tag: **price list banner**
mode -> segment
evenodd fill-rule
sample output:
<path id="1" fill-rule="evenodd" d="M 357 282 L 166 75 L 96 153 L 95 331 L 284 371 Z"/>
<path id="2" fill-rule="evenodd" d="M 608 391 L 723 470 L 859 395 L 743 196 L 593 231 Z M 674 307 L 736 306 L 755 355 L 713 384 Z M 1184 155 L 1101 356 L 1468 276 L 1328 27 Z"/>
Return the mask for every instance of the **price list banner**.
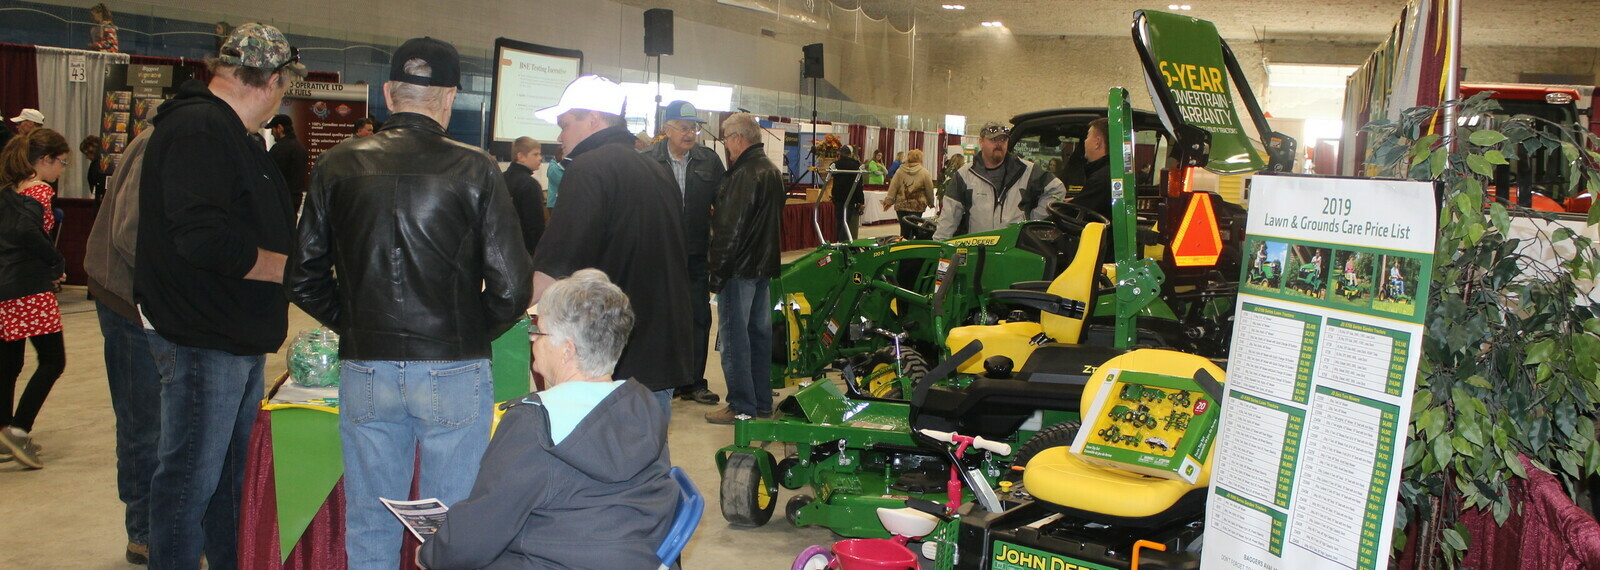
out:
<path id="1" fill-rule="evenodd" d="M 1258 175 L 1254 178 L 1233 344 L 1208 501 L 1203 568 L 1377 570 L 1388 565 L 1405 434 L 1416 377 L 1432 264 L 1437 209 L 1431 182 Z"/>

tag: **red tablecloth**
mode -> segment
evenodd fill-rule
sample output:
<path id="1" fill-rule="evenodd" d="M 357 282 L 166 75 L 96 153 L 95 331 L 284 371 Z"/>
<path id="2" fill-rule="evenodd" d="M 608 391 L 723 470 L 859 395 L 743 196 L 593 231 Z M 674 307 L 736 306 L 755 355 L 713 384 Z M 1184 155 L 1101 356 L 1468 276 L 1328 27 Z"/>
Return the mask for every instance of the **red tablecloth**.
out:
<path id="1" fill-rule="evenodd" d="M 782 213 L 780 242 L 781 250 L 786 251 L 810 249 L 820 245 L 813 220 L 813 210 L 817 210 L 818 218 L 824 235 L 833 236 L 837 224 L 833 203 L 825 201 L 819 204 L 809 203 L 789 203 L 785 205 Z"/>
<path id="2" fill-rule="evenodd" d="M 258 412 L 250 441 L 241 506 L 239 537 L 239 566 L 243 569 L 266 570 L 339 570 L 347 567 L 344 545 L 344 520 L 345 502 L 342 479 L 334 488 L 286 559 L 281 556 L 275 488 L 271 412 L 264 410 Z M 406 533 L 401 566 L 406 570 L 416 570 L 414 552 L 418 544 L 412 536 Z M 416 491 L 414 482 L 412 494 L 415 499 Z"/>

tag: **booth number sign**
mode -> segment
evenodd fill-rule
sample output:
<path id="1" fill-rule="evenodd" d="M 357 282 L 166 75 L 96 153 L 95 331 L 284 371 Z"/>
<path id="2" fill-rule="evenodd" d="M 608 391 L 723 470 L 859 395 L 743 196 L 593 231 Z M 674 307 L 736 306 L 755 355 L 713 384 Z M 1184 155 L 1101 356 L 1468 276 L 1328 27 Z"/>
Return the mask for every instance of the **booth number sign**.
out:
<path id="1" fill-rule="evenodd" d="M 68 56 L 69 76 L 69 82 L 80 83 L 87 82 L 86 60 L 86 56 L 82 54 L 72 54 Z"/>

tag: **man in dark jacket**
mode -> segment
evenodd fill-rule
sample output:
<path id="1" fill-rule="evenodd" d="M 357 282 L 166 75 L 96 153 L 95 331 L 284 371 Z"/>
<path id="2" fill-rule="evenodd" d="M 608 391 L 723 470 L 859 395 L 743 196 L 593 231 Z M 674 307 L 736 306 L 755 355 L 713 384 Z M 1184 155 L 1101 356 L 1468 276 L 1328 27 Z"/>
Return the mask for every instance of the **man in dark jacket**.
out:
<path id="1" fill-rule="evenodd" d="M 849 144 L 840 148 L 840 158 L 831 166 L 830 170 L 844 171 L 832 175 L 831 196 L 839 222 L 837 226 L 834 241 L 843 242 L 858 235 L 859 227 L 859 220 L 864 204 L 857 182 L 862 164 L 855 158 Z"/>
<path id="2" fill-rule="evenodd" d="M 307 313 L 340 334 L 340 430 L 345 469 L 347 563 L 351 569 L 392 569 L 398 567 L 403 528 L 377 499 L 409 496 L 413 456 L 420 447 L 420 494 L 451 504 L 467 497 L 489 439 L 492 417 L 491 342 L 523 316 L 531 296 L 531 268 L 517 218 L 494 159 L 481 150 L 447 139 L 445 129 L 460 80 L 459 57 L 452 45 L 429 37 L 407 40 L 395 53 L 384 95 L 394 113 L 375 136 L 343 142 L 320 157 L 299 229 L 299 245 L 290 258 L 286 283 L 290 298 Z"/>
<path id="3" fill-rule="evenodd" d="M 785 197 L 781 174 L 765 154 L 759 125 L 749 113 L 735 113 L 722 122 L 722 133 L 731 165 L 719 194 L 712 222 L 712 239 L 709 253 L 711 290 L 717 293 L 722 366 L 729 393 L 729 407 L 706 414 L 707 422 L 721 424 L 758 417 L 770 417 L 773 410 L 770 383 L 771 338 L 769 280 L 779 275 L 781 213 Z"/>
<path id="4" fill-rule="evenodd" d="M 521 225 L 523 241 L 526 249 L 530 254 L 534 252 L 545 227 L 545 199 L 543 190 L 533 175 L 542 165 L 541 143 L 530 137 L 519 137 L 512 143 L 513 161 L 504 174 L 504 180 Z"/>
<path id="5" fill-rule="evenodd" d="M 1108 119 L 1100 118 L 1090 122 L 1084 141 L 1084 157 L 1088 162 L 1084 165 L 1085 181 L 1083 188 L 1070 202 L 1089 209 L 1111 219 L 1111 190 L 1108 148 Z"/>
<path id="6" fill-rule="evenodd" d="M 698 374 L 691 374 L 688 338 L 693 330 L 681 215 L 682 199 L 669 170 L 633 149 L 634 140 L 623 117 L 626 93 L 620 85 L 598 76 L 585 75 L 569 83 L 558 105 L 535 112 L 537 117 L 561 126 L 560 140 L 569 159 L 562 184 L 559 211 L 552 216 L 533 260 L 535 275 L 535 302 L 548 284 L 584 268 L 602 269 L 628 296 L 639 319 L 614 374 L 618 377 L 635 379 L 653 391 L 667 414 L 675 388 L 690 384 Z"/>
<path id="7" fill-rule="evenodd" d="M 162 378 L 158 466 L 151 482 L 150 513 L 149 562 L 153 568 L 197 568 L 203 549 L 213 568 L 233 567 L 237 559 L 238 509 L 248 442 L 263 391 L 265 355 L 279 350 L 287 333 L 287 304 L 281 285 L 286 253 L 293 247 L 293 218 L 287 186 L 265 150 L 251 142 L 247 135 L 271 119 L 290 83 L 305 75 L 283 34 L 273 27 L 252 23 L 235 28 L 213 61 L 210 83 L 186 82 L 175 99 L 163 105 L 147 147 L 140 185 L 138 230 L 134 268 L 134 299 L 150 331 L 147 338 Z"/>
<path id="8" fill-rule="evenodd" d="M 683 199 L 682 215 L 694 326 L 690 370 L 691 376 L 697 378 L 693 384 L 679 389 L 677 394 L 680 399 L 691 400 L 707 405 L 715 405 L 721 399 L 710 390 L 704 377 L 711 319 L 706 255 L 710 235 L 709 222 L 713 203 L 724 173 L 724 167 L 714 151 L 698 143 L 698 136 L 705 122 L 697 116 L 695 108 L 686 101 L 674 101 L 665 108 L 663 116 L 665 139 L 647 150 L 646 155 L 672 170 Z"/>
<path id="9" fill-rule="evenodd" d="M 275 141 L 269 153 L 289 187 L 294 210 L 298 212 L 306 189 L 307 173 L 307 152 L 304 145 L 297 138 L 291 116 L 284 114 L 278 114 L 266 125 L 271 131 Z"/>

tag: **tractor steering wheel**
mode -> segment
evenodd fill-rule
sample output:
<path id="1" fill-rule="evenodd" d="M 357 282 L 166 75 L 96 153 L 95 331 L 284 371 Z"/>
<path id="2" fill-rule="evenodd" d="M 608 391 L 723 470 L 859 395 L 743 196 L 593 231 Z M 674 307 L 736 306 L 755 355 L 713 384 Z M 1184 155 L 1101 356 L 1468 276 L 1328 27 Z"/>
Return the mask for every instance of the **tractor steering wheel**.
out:
<path id="1" fill-rule="evenodd" d="M 910 225 L 916 230 L 919 235 L 918 239 L 932 239 L 938 228 L 936 224 L 923 218 L 917 214 L 909 214 L 902 217 L 901 220 Z"/>
<path id="2" fill-rule="evenodd" d="M 1065 233 L 1078 234 L 1090 223 L 1096 222 L 1110 225 L 1109 219 L 1097 212 L 1081 205 L 1065 201 L 1059 201 L 1049 204 L 1049 220 Z"/>

